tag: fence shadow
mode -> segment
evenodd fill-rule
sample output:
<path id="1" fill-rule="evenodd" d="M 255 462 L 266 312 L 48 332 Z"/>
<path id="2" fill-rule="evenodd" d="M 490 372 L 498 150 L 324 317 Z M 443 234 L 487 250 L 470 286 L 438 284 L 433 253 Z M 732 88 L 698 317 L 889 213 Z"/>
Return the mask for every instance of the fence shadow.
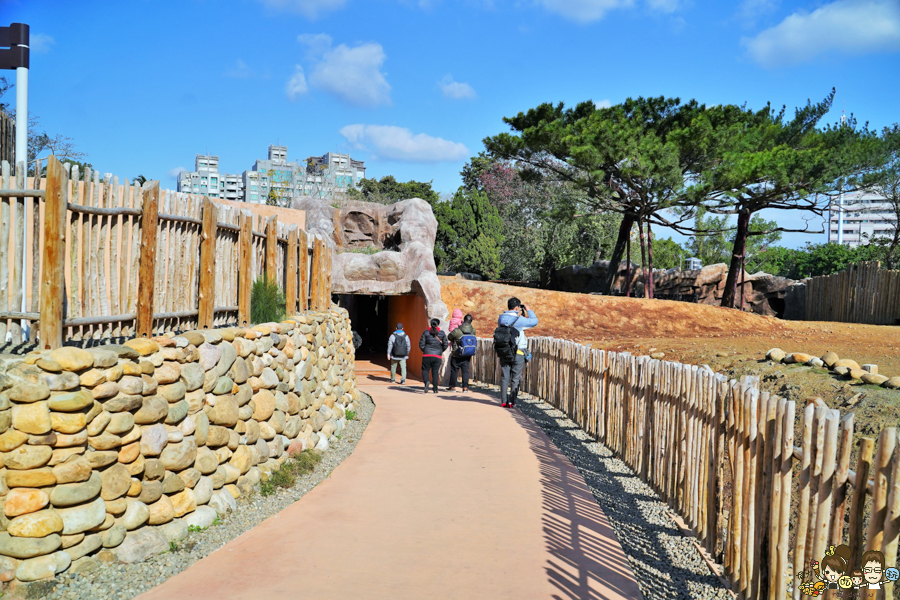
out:
<path id="1" fill-rule="evenodd" d="M 606 449 L 569 421 L 569 426 L 559 426 L 552 407 L 520 394 L 514 418 L 530 436 L 530 446 L 540 464 L 544 517 L 543 527 L 546 547 L 554 558 L 544 567 L 548 580 L 559 592 L 553 596 L 559 600 L 626 598 L 634 597 L 629 581 L 633 572 L 645 598 L 695 597 L 701 588 L 724 590 L 697 555 L 691 568 L 681 567 L 686 558 L 675 559 L 674 552 L 697 554 L 691 543 L 666 516 L 667 507 L 654 492 Z M 625 552 L 627 563 L 611 558 L 607 549 L 617 540 Z M 589 492 L 577 483 L 580 478 L 585 479 Z M 482 387 L 483 392 L 496 396 L 500 393 Z M 568 461 L 560 459 L 555 449 L 565 455 Z"/>

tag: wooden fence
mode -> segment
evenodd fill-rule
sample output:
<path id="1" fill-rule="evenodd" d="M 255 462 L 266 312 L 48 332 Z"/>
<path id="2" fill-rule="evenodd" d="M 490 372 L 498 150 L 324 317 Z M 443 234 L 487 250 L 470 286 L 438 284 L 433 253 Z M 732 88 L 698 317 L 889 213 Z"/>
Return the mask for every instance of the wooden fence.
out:
<path id="1" fill-rule="evenodd" d="M 161 191 L 156 180 L 140 185 L 116 178 L 101 178 L 98 172 L 64 164 L 50 156 L 46 177 L 31 181 L 32 189 L 26 189 L 24 164 L 20 163 L 15 180 L 10 178 L 9 163 L 3 163 L 0 178 L 0 346 L 8 339 L 15 345 L 40 340 L 40 348 L 56 348 L 66 339 L 100 338 L 106 336 L 149 336 L 167 331 L 250 323 L 251 283 L 262 275 L 275 280 L 286 295 L 286 311 L 325 310 L 331 303 L 331 251 L 321 239 L 311 238 L 296 225 L 286 226 L 273 217 L 255 219 L 251 213 L 217 205 L 207 197 Z M 27 341 L 23 333 L 23 323 L 32 330 Z"/>
<path id="2" fill-rule="evenodd" d="M 828 321 L 885 325 L 896 325 L 900 319 L 900 271 L 882 269 L 879 262 L 863 262 L 849 266 L 845 271 L 831 275 L 810 278 L 807 282 L 805 321 Z"/>
<path id="3" fill-rule="evenodd" d="M 13 162 L 15 154 L 15 119 L 0 108 L 0 161 L 4 161 Z"/>
<path id="4" fill-rule="evenodd" d="M 533 358 L 524 371 L 521 389 L 557 407 L 591 435 L 608 446 L 686 522 L 706 551 L 725 567 L 725 575 L 739 598 L 800 599 L 800 578 L 795 576 L 812 560 L 821 561 L 830 545 L 849 544 L 855 569 L 864 550 L 882 550 L 888 566 L 895 566 L 900 528 L 900 460 L 896 427 L 883 430 L 877 440 L 863 436 L 857 446 L 856 471 L 850 469 L 854 429 L 853 415 L 826 408 L 820 399 L 801 409 L 798 423 L 796 403 L 761 391 L 756 377 L 731 380 L 702 367 L 598 350 L 569 341 L 537 337 L 529 340 Z M 500 374 L 491 339 L 479 339 L 473 377 L 486 383 L 499 384 Z M 893 598 L 892 584 L 887 582 L 885 598 Z"/>

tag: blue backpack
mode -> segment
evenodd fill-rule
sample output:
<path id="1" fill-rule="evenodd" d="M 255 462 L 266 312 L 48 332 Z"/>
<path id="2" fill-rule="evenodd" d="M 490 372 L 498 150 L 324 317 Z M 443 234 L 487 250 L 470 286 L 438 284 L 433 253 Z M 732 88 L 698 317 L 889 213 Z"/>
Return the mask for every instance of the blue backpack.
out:
<path id="1" fill-rule="evenodd" d="M 477 337 L 473 334 L 463 334 L 458 343 L 458 356 L 463 357 L 470 357 L 475 356 L 477 347 Z"/>

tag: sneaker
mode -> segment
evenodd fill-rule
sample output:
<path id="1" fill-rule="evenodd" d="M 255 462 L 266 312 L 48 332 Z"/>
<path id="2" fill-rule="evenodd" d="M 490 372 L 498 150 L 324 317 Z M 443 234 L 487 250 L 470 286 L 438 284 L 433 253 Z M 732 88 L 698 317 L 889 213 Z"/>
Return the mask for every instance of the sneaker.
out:
<path id="1" fill-rule="evenodd" d="M 429 388 L 427 386 L 423 389 L 425 390 L 422 392 L 427 394 L 429 392 Z"/>
<path id="2" fill-rule="evenodd" d="M 405 384 L 406 380 L 404 379 L 403 378 L 400 382 L 401 385 Z"/>
<path id="3" fill-rule="evenodd" d="M 468 393 L 469 391 L 469 389 L 467 388 L 463 388 L 462 391 L 462 393 Z"/>
<path id="4" fill-rule="evenodd" d="M 439 392 L 438 388 L 434 388 L 433 391 L 436 394 L 440 393 Z"/>
<path id="5" fill-rule="evenodd" d="M 502 402 L 501 407 L 506 408 L 508 408 L 509 407 L 508 403 L 503 403 Z"/>
<path id="6" fill-rule="evenodd" d="M 394 379 L 391 379 L 390 382 L 393 383 L 391 384 L 396 383 Z"/>
<path id="7" fill-rule="evenodd" d="M 509 408 L 515 408 L 515 402 L 510 402 L 509 404 Z"/>
<path id="8" fill-rule="evenodd" d="M 457 390 L 453 387 L 448 387 L 447 390 L 449 392 L 454 392 Z"/>

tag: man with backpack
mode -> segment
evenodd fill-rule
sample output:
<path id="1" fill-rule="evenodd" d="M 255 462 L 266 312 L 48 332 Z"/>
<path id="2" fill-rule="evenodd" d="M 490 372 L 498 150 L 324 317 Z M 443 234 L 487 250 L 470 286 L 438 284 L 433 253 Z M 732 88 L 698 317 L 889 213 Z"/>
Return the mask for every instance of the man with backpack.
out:
<path id="1" fill-rule="evenodd" d="M 424 393 L 428 393 L 430 373 L 434 393 L 438 393 L 438 381 L 440 369 L 443 359 L 443 353 L 448 347 L 449 343 L 445 333 L 439 329 L 440 322 L 437 318 L 433 318 L 430 322 L 430 328 L 425 330 L 419 340 L 419 347 L 422 352 L 422 376 L 424 383 Z"/>
<path id="2" fill-rule="evenodd" d="M 460 325 L 451 331 L 448 337 L 453 346 L 453 351 L 450 361 L 450 380 L 448 391 L 454 391 L 457 379 L 457 374 L 461 372 L 462 378 L 462 392 L 467 394 L 468 388 L 471 357 L 475 355 L 477 346 L 476 332 L 472 324 L 473 318 L 471 314 L 467 314 Z"/>
<path id="3" fill-rule="evenodd" d="M 530 310 L 517 298 L 513 297 L 508 300 L 508 310 L 501 314 L 498 319 L 498 326 L 494 332 L 494 347 L 501 364 L 501 406 L 505 408 L 514 408 L 516 402 L 521 376 L 526 360 L 530 358 L 527 348 L 527 341 L 524 330 L 532 328 L 538 325 L 538 320 L 534 312 Z"/>
<path id="4" fill-rule="evenodd" d="M 410 347 L 411 349 L 410 339 L 404 331 L 402 323 L 398 323 L 395 332 L 391 335 L 389 339 L 387 352 L 390 363 L 390 379 L 393 384 L 395 381 L 397 367 L 399 364 L 401 372 L 401 384 L 405 384 L 406 378 L 406 362 L 409 357 Z"/>

